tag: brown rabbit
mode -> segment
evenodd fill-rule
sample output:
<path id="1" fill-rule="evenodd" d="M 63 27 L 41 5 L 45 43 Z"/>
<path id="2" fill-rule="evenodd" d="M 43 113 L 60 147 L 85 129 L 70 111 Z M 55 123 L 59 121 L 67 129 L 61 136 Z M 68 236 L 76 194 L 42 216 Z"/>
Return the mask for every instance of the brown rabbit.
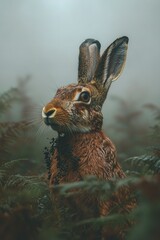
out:
<path id="1" fill-rule="evenodd" d="M 128 37 L 121 37 L 113 42 L 104 52 L 100 58 L 100 44 L 97 40 L 91 39 L 85 40 L 80 46 L 79 60 L 78 77 L 78 84 L 71 84 L 65 87 L 58 89 L 55 97 L 42 109 L 42 115 L 44 122 L 54 130 L 58 132 L 57 146 L 51 161 L 50 175 L 50 185 L 61 183 L 65 183 L 82 180 L 86 175 L 94 175 L 101 179 L 110 180 L 114 178 L 124 178 L 125 175 L 117 160 L 115 147 L 111 141 L 102 131 L 103 116 L 101 110 L 111 84 L 115 80 L 119 77 L 123 69 L 126 59 L 128 44 Z M 88 197 L 84 201 L 88 202 L 88 206 L 93 209 L 93 216 L 99 215 L 103 216 L 107 215 L 114 204 L 119 202 L 130 194 L 129 188 L 123 188 L 109 201 L 105 202 L 97 201 L 98 210 L 95 210 L 95 203 Z M 122 212 L 128 211 L 133 207 L 134 203 L 132 203 L 125 206 L 121 211 Z"/>

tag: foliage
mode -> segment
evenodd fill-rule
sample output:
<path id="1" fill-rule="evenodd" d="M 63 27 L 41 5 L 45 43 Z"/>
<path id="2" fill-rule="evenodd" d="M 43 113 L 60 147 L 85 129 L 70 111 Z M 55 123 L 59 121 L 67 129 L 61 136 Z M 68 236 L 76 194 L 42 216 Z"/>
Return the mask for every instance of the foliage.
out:
<path id="1" fill-rule="evenodd" d="M 138 110 L 121 99 L 117 98 L 119 105 L 119 113 L 115 118 L 115 122 L 111 127 L 113 136 L 111 138 L 115 139 L 116 145 L 118 148 L 118 154 L 128 177 L 120 180 L 106 181 L 99 180 L 92 176 L 87 177 L 82 181 L 61 185 L 48 189 L 47 170 L 39 158 L 39 154 L 35 153 L 36 144 L 33 132 L 34 127 L 28 119 L 32 103 L 26 94 L 25 90 L 29 77 L 20 80 L 18 86 L 9 90 L 0 96 L 0 204 L 0 239 L 8 240 L 33 239 L 47 240 L 54 239 L 62 240 L 67 239 L 101 239 L 100 235 L 95 236 L 87 235 L 88 228 L 92 233 L 96 229 L 98 233 L 106 226 L 111 228 L 124 227 L 127 222 L 133 223 L 126 234 L 125 239 L 132 240 L 158 240 L 160 235 L 159 221 L 160 219 L 160 148 L 159 144 L 160 140 L 160 108 L 152 104 L 145 104 L 142 109 Z M 70 211 L 70 207 L 74 207 L 74 198 L 80 197 L 82 193 L 86 194 L 100 196 L 101 200 L 108 199 L 116 192 L 123 187 L 131 185 L 134 190 L 130 197 L 127 201 L 131 202 L 131 198 L 136 197 L 137 201 L 137 206 L 132 212 L 123 214 L 115 211 L 116 209 L 111 210 L 108 216 L 102 217 L 90 217 L 90 209 L 86 209 L 86 215 L 78 219 L 77 213 Z M 50 144 L 44 150 L 44 157 L 46 161 L 48 169 L 55 142 L 51 139 Z M 153 117 L 153 122 L 150 127 L 144 124 L 140 120 L 146 110 L 152 113 Z M 20 105 L 19 119 L 15 121 L 13 115 L 16 103 Z M 61 202 L 57 204 L 56 197 L 57 192 L 61 197 Z M 69 201 L 70 205 L 60 204 Z M 117 138 L 114 132 L 118 132 Z M 79 206 L 79 211 L 82 206 Z"/>
<path id="2" fill-rule="evenodd" d="M 114 120 L 111 124 L 107 126 L 107 131 L 112 140 L 114 141 L 118 151 L 118 156 L 121 163 L 123 166 L 123 160 L 138 155 L 145 154 L 148 148 L 155 147 L 159 148 L 160 136 L 160 107 L 154 104 L 149 103 L 141 106 L 141 108 L 134 103 L 127 100 L 122 99 L 117 96 L 112 96 L 111 100 L 115 101 L 118 105 L 118 113 L 114 116 Z"/>
<path id="3" fill-rule="evenodd" d="M 158 148 L 157 151 L 155 151 L 149 154 L 146 154 L 139 156 L 129 158 L 124 161 L 125 165 L 126 170 L 127 168 L 127 174 L 132 173 L 139 175 L 152 174 L 160 174 L 160 148 Z M 131 169 L 131 172 L 130 171 Z"/>

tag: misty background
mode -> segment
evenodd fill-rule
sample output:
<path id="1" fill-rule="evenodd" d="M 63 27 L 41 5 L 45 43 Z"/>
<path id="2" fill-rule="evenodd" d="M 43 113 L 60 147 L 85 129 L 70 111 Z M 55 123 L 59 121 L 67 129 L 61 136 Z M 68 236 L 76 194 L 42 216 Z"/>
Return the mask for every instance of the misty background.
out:
<path id="1" fill-rule="evenodd" d="M 105 50 L 111 42 L 117 38 L 125 35 L 129 37 L 129 46 L 127 60 L 125 68 L 120 78 L 111 87 L 107 103 L 102 110 L 105 112 L 105 119 L 112 119 L 111 111 L 117 109 L 109 96 L 119 96 L 139 106 L 149 102 L 159 105 L 160 101 L 160 66 L 159 62 L 160 52 L 160 0 L 133 0 L 131 1 L 125 0 L 34 0 L 0 0 L 0 93 L 2 93 L 10 88 L 17 85 L 17 79 L 30 75 L 31 79 L 28 85 L 27 94 L 35 100 L 41 106 L 50 100 L 54 95 L 57 88 L 77 81 L 78 58 L 79 46 L 86 38 L 95 38 L 101 42 L 101 51 Z"/>

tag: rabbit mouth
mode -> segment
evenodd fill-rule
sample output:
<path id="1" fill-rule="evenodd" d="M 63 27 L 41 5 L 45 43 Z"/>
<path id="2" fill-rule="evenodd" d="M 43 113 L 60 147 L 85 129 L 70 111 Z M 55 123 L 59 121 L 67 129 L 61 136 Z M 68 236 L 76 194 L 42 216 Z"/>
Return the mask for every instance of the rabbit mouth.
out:
<path id="1" fill-rule="evenodd" d="M 59 125 L 58 124 L 53 122 L 50 118 L 46 117 L 48 118 L 44 118 L 44 122 L 48 127 L 49 125 L 52 129 L 56 130 L 57 127 L 58 129 Z"/>
<path id="2" fill-rule="evenodd" d="M 64 127 L 66 129 L 63 125 L 62 127 L 61 125 L 54 122 L 53 123 L 53 118 L 51 121 L 51 118 L 44 118 L 44 123 L 48 126 L 49 126 L 55 131 L 59 132 L 63 132 L 64 131 Z"/>
<path id="3" fill-rule="evenodd" d="M 76 126 L 73 124 L 69 125 L 68 123 L 67 125 L 63 124 L 62 125 L 60 124 L 54 123 L 56 122 L 51 121 L 51 119 L 45 118 L 44 121 L 46 125 L 51 127 L 52 129 L 53 130 L 59 133 L 66 133 L 81 132 L 81 133 L 90 132 L 91 130 L 91 128 L 90 127 L 80 126 Z"/>
<path id="4" fill-rule="evenodd" d="M 48 126 L 50 126 L 53 130 L 58 132 L 59 133 L 65 132 L 65 133 L 82 132 L 82 133 L 91 131 L 91 127 L 87 125 L 78 123 L 76 122 L 77 123 L 68 120 L 68 118 L 62 118 L 62 116 L 58 118 L 54 117 L 54 118 L 49 115 L 48 117 L 46 113 L 45 115 L 43 111 L 42 110 L 42 115 L 44 123 Z"/>
<path id="5" fill-rule="evenodd" d="M 51 124 L 50 118 L 46 117 L 43 119 L 45 124 L 48 126 L 52 125 Z"/>

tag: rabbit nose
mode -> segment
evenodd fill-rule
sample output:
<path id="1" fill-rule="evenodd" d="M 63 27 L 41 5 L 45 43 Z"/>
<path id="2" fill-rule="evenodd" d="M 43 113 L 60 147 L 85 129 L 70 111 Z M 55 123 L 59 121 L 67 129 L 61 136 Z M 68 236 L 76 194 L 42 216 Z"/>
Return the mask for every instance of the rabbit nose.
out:
<path id="1" fill-rule="evenodd" d="M 47 111 L 45 110 L 45 106 L 42 111 L 42 117 L 45 118 L 53 118 L 56 112 L 56 109 L 54 108 L 50 109 Z"/>
<path id="2" fill-rule="evenodd" d="M 53 110 L 49 110 L 49 111 L 45 113 L 47 117 L 51 117 L 51 116 L 55 111 L 55 109 L 51 109 Z"/>

